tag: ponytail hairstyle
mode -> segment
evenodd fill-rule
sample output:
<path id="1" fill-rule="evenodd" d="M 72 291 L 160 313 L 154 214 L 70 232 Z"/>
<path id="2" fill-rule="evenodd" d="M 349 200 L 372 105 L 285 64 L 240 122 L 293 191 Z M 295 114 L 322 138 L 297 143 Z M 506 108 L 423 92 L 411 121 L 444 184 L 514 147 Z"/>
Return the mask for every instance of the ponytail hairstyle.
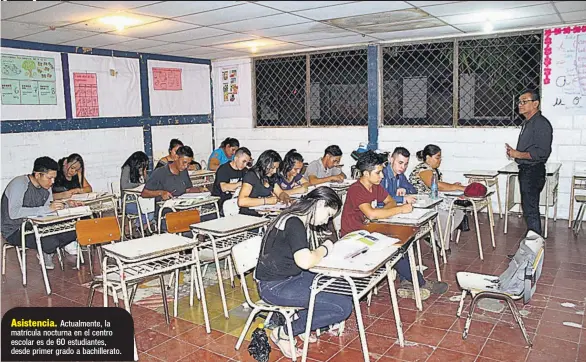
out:
<path id="1" fill-rule="evenodd" d="M 168 149 L 170 155 L 172 149 L 176 147 L 177 146 L 184 146 L 183 142 L 178 139 L 173 139 L 170 141 L 169 150 Z"/>
<path id="2" fill-rule="evenodd" d="M 424 149 L 417 152 L 416 156 L 420 161 L 425 162 L 428 156 L 431 157 L 435 155 L 440 152 L 441 152 L 441 148 L 438 146 L 433 144 L 429 144 L 424 147 Z M 439 169 L 440 168 L 436 169 L 438 180 L 441 180 L 442 175 Z"/>
<path id="3" fill-rule="evenodd" d="M 240 147 L 240 143 L 239 142 L 236 138 L 232 138 L 228 137 L 220 144 L 220 148 L 224 149 L 225 148 L 228 146 L 229 147 Z"/>
<path id="4" fill-rule="evenodd" d="M 297 152 L 296 149 L 292 149 L 287 152 L 283 159 L 283 161 L 280 165 L 279 175 L 284 179 L 287 180 L 287 175 L 294 167 L 296 162 L 304 162 L 302 155 Z"/>

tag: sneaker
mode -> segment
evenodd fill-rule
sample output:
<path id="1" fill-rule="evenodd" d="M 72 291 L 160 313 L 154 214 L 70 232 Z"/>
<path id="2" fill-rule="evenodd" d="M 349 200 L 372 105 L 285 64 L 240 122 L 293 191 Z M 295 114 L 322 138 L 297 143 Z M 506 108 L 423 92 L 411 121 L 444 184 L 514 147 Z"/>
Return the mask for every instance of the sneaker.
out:
<path id="1" fill-rule="evenodd" d="M 48 254 L 44 252 L 42 252 L 44 261 L 45 267 L 47 270 L 51 270 L 55 269 L 55 266 L 53 262 L 52 258 L 54 254 Z M 38 253 L 37 255 L 37 260 L 38 258 L 40 263 L 40 260 Z"/>
<path id="2" fill-rule="evenodd" d="M 449 287 L 447 283 L 430 280 L 427 280 L 425 286 L 421 287 L 429 291 L 430 293 L 437 294 L 443 294 L 447 291 Z"/>
<path id="3" fill-rule="evenodd" d="M 397 295 L 402 298 L 415 299 L 415 292 L 412 283 L 406 280 L 403 280 L 398 290 L 397 291 Z M 430 292 L 427 288 L 420 287 L 420 297 L 422 301 L 428 299 L 430 296 Z"/>
<path id="4" fill-rule="evenodd" d="M 64 250 L 69 254 L 75 256 L 77 255 L 78 251 L 78 245 L 79 245 L 77 241 L 72 241 L 74 242 L 69 243 L 63 247 L 63 251 Z"/>

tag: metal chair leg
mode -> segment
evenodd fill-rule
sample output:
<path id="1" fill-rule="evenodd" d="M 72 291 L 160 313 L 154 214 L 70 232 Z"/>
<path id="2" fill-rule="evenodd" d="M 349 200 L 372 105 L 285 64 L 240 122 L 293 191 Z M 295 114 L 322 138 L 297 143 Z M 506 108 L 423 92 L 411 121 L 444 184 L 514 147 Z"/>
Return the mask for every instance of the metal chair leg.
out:
<path id="1" fill-rule="evenodd" d="M 160 285 L 163 301 L 164 312 L 167 324 L 170 324 L 170 317 L 168 307 L 166 292 L 165 282 L 163 276 L 164 275 L 159 275 Z"/>

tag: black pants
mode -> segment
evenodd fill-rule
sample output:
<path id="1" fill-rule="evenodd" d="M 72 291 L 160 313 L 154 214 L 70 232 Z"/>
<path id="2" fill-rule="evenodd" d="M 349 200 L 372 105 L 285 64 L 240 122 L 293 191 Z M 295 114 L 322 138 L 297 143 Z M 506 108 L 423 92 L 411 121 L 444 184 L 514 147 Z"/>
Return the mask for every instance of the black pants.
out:
<path id="1" fill-rule="evenodd" d="M 523 215 L 527 225 L 528 230 L 532 230 L 540 235 L 542 235 L 541 223 L 539 205 L 540 201 L 540 194 L 543 189 L 546 182 L 546 171 L 545 164 L 541 163 L 531 165 L 519 165 L 519 180 L 521 200 L 521 204 Z"/>
<path id="2" fill-rule="evenodd" d="M 70 232 L 61 233 L 54 235 L 46 236 L 41 238 L 41 245 L 43 252 L 48 254 L 52 254 L 56 252 L 57 247 L 63 247 L 68 244 L 76 240 L 76 235 L 75 231 L 68 231 Z M 21 228 L 19 230 L 15 232 L 6 239 L 9 244 L 21 247 Z M 35 235 L 32 233 L 25 236 L 25 244 L 27 248 L 37 249 Z"/>

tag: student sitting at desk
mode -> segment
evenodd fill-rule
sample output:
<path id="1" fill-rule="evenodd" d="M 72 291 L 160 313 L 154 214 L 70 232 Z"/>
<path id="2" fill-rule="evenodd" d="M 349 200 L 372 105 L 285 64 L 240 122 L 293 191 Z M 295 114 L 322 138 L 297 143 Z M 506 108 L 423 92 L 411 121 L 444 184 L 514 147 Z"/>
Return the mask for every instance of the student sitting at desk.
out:
<path id="1" fill-rule="evenodd" d="M 177 149 L 175 161 L 153 171 L 150 178 L 146 182 L 145 186 L 141 194 L 142 198 L 155 198 L 155 202 L 159 202 L 191 192 L 200 192 L 199 187 L 194 188 L 188 173 L 187 169 L 193 158 L 193 150 L 188 146 L 182 146 Z"/>
<path id="2" fill-rule="evenodd" d="M 438 181 L 438 192 L 460 191 L 464 191 L 465 187 L 458 182 L 454 183 L 448 183 L 442 180 L 442 174 L 439 170 L 442 160 L 440 147 L 429 143 L 423 150 L 417 152 L 417 157 L 421 162 L 413 170 L 410 175 L 409 180 L 417 190 L 419 194 L 429 195 L 431 189 L 432 177 L 434 173 Z M 450 228 L 450 232 L 459 229 L 465 232 L 469 230 L 467 217 L 463 211 L 459 210 L 454 210 L 453 218 L 453 227 Z M 446 225 L 450 203 L 448 202 L 442 202 L 439 206 L 439 218 L 442 225 Z M 444 247 L 446 252 L 450 253 L 449 240 L 449 236 L 444 242 Z M 444 198 L 447 200 L 450 198 Z"/>
<path id="3" fill-rule="evenodd" d="M 48 215 L 67 206 L 80 206 L 79 201 L 53 201 L 52 187 L 57 175 L 58 163 L 49 157 L 40 157 L 35 160 L 32 174 L 19 176 L 11 180 L 4 191 L 1 201 L 1 233 L 8 243 L 15 246 L 21 246 L 22 228 L 23 221 L 29 217 Z M 74 248 L 77 254 L 76 231 L 71 231 L 47 236 L 41 238 L 41 244 L 42 252 L 46 269 L 54 269 L 53 255 L 58 247 L 66 249 L 71 255 Z M 36 249 L 37 245 L 34 232 L 25 236 L 25 244 L 27 248 Z"/>
<path id="4" fill-rule="evenodd" d="M 53 196 L 54 200 L 65 199 L 69 199 L 75 194 L 92 192 L 92 188 L 85 176 L 85 168 L 83 158 L 78 154 L 74 153 L 65 158 L 59 159 L 57 175 L 52 186 Z"/>
<path id="5" fill-rule="evenodd" d="M 408 167 L 410 155 L 409 151 L 403 147 L 397 147 L 389 157 L 388 161 L 388 165 L 383 168 L 383 179 L 381 184 L 393 199 L 398 203 L 403 204 L 403 203 L 412 204 L 416 201 L 416 197 L 417 191 L 413 185 L 409 182 L 404 174 Z"/>
<path id="6" fill-rule="evenodd" d="M 322 158 L 312 161 L 308 166 L 305 173 L 305 178 L 308 179 L 311 185 L 317 185 L 328 182 L 342 182 L 346 177 L 342 171 L 340 166 L 340 162 L 342 155 L 341 149 L 336 145 L 331 145 L 325 149 L 324 155 Z"/>
<path id="7" fill-rule="evenodd" d="M 208 160 L 208 170 L 216 171 L 218 167 L 232 160 L 236 151 L 240 146 L 238 139 L 227 137 L 221 144 L 219 148 L 213 151 Z"/>
<path id="8" fill-rule="evenodd" d="M 305 333 L 312 282 L 316 275 L 308 270 L 318 264 L 333 248 L 332 240 L 327 240 L 317 248 L 313 249 L 318 244 L 315 226 L 325 225 L 340 212 L 342 201 L 334 191 L 327 187 L 320 187 L 302 197 L 300 201 L 285 210 L 274 220 L 270 223 L 264 236 L 255 273 L 259 294 L 264 301 L 277 305 L 306 308 L 298 312 L 298 318 L 292 322 L 293 337 Z M 316 295 L 311 330 L 326 327 L 346 320 L 352 312 L 352 300 L 350 296 L 323 292 Z M 292 353 L 286 327 L 281 326 L 273 329 L 270 338 L 287 358 L 291 358 Z M 297 356 L 301 356 L 301 351 L 296 351 Z M 308 337 L 302 335 L 303 339 Z"/>
<path id="9" fill-rule="evenodd" d="M 264 205 L 274 205 L 279 202 L 289 203 L 290 199 L 288 194 L 284 192 L 276 182 L 276 173 L 281 162 L 281 157 L 275 150 L 266 150 L 261 154 L 253 167 L 244 176 L 242 182 L 242 187 L 238 197 L 238 204 L 241 214 L 256 216 L 261 216 L 255 211 L 249 208 Z"/>
<path id="10" fill-rule="evenodd" d="M 155 167 L 157 169 L 166 165 L 173 162 L 176 158 L 176 152 L 178 148 L 184 146 L 183 142 L 178 139 L 171 139 L 169 147 L 169 154 L 158 161 Z M 188 170 L 192 171 L 197 170 L 201 170 L 202 168 L 200 164 L 194 160 L 192 160 L 189 165 Z"/>
<path id="11" fill-rule="evenodd" d="M 283 191 L 290 195 L 306 193 L 308 190 L 309 182 L 301 173 L 304 161 L 302 156 L 294 149 L 291 149 L 285 156 L 282 163 L 281 163 L 278 175 L 278 183 Z"/>
<path id="12" fill-rule="evenodd" d="M 412 212 L 412 205 L 406 204 L 398 207 L 393 199 L 380 184 L 383 177 L 382 173 L 384 161 L 382 156 L 372 151 L 366 151 L 359 156 L 356 166 L 361 173 L 359 181 L 354 183 L 348 190 L 341 218 L 341 237 L 349 233 L 363 228 L 367 218 L 371 220 L 388 218 L 399 214 Z M 410 266 L 407 257 L 403 257 L 394 266 L 401 279 L 401 287 L 398 291 L 399 296 L 406 298 L 414 298 L 414 291 Z M 425 281 L 422 274 L 418 272 L 421 300 L 427 299 L 431 293 L 442 294 L 446 292 L 448 287 L 445 282 Z M 385 205 L 381 208 L 374 208 L 379 202 Z"/>
<path id="13" fill-rule="evenodd" d="M 220 211 L 220 215 L 224 217 L 223 208 L 224 201 L 231 199 L 234 195 L 235 191 L 242 186 L 242 179 L 248 170 L 246 167 L 251 160 L 251 153 L 248 148 L 242 147 L 237 150 L 233 160 L 220 166 L 216 172 L 211 194 L 220 197 L 218 204 Z"/>
<path id="14" fill-rule="evenodd" d="M 135 188 L 145 183 L 147 179 L 147 170 L 149 163 L 149 159 L 145 152 L 137 151 L 132 154 L 125 162 L 122 166 L 120 180 L 121 196 L 124 197 L 124 190 Z M 138 207 L 136 203 L 127 203 L 125 208 L 127 214 L 138 215 Z M 154 213 L 150 212 L 147 216 L 149 221 L 154 221 Z M 143 214 L 142 219 L 143 224 L 147 224 L 147 219 Z M 137 218 L 136 223 L 137 228 L 139 226 Z"/>

